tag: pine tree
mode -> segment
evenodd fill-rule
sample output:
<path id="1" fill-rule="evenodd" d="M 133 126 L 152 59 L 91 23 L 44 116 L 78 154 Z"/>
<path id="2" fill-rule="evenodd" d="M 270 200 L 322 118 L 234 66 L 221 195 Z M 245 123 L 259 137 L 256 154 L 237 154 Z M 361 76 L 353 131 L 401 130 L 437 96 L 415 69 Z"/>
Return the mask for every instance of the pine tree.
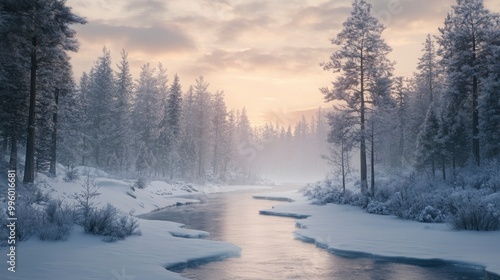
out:
<path id="1" fill-rule="evenodd" d="M 226 105 L 224 101 L 224 92 L 218 92 L 214 95 L 213 102 L 213 114 L 212 119 L 213 135 L 213 139 L 212 141 L 213 145 L 212 149 L 213 153 L 212 158 L 212 172 L 215 177 L 220 177 L 221 171 L 223 164 L 224 144 L 226 140 L 228 129 L 227 116 L 227 112 Z"/>
<path id="2" fill-rule="evenodd" d="M 494 22 L 489 31 L 491 40 L 489 47 L 488 65 L 489 75 L 484 81 L 484 91 L 479 98 L 478 103 L 479 110 L 481 114 L 479 119 L 480 133 L 481 140 L 484 142 L 482 153 L 483 157 L 487 159 L 495 159 L 500 160 L 500 16 L 497 15 Z"/>
<path id="3" fill-rule="evenodd" d="M 440 68 L 438 64 L 436 51 L 435 48 L 434 43 L 430 34 L 428 34 L 425 41 L 423 50 L 423 55 L 419 59 L 417 68 L 420 72 L 417 74 L 418 82 L 422 85 L 421 90 L 428 95 L 428 105 L 434 101 L 436 93 L 439 92 L 439 88 L 438 81 L 440 73 Z"/>
<path id="4" fill-rule="evenodd" d="M 478 101 L 480 97 L 481 86 L 487 75 L 486 70 L 489 68 L 486 66 L 488 54 L 488 46 L 491 39 L 489 30 L 493 24 L 491 13 L 484 7 L 483 0 L 457 0 L 456 4 L 452 6 L 452 11 L 448 14 L 443 27 L 439 29 L 441 35 L 438 39 L 440 47 L 439 53 L 442 58 L 442 62 L 446 67 L 446 72 L 448 80 L 448 86 L 455 89 L 446 92 L 455 94 L 452 96 L 448 96 L 447 99 L 457 104 L 454 108 L 470 108 L 471 113 L 471 123 L 472 153 L 476 164 L 480 166 L 479 118 Z"/>
<path id="5" fill-rule="evenodd" d="M 56 167 L 58 159 L 58 139 L 61 138 L 60 127 L 60 116 L 62 111 L 66 109 L 62 106 L 69 103 L 61 103 L 60 100 L 67 98 L 72 98 L 75 90 L 75 86 L 72 75 L 71 65 L 69 62 L 69 57 L 66 55 L 61 56 L 59 61 L 54 61 L 57 63 L 53 63 L 52 82 L 54 86 L 52 89 L 53 102 L 52 115 L 52 126 L 50 146 L 50 157 L 49 172 L 52 176 L 56 176 Z"/>
<path id="6" fill-rule="evenodd" d="M 360 177 L 363 194 L 367 192 L 367 171 L 366 148 L 367 131 L 366 130 L 366 110 L 370 96 L 374 89 L 370 88 L 370 84 L 374 84 L 377 74 L 390 64 L 387 60 L 386 55 L 392 50 L 381 37 L 384 27 L 371 13 L 373 6 L 364 0 L 354 0 L 352 7 L 351 16 L 343 23 L 344 28 L 331 43 L 340 47 L 340 49 L 334 52 L 327 63 L 323 64 L 325 70 L 330 70 L 339 74 L 335 81 L 332 83 L 333 89 L 323 88 L 322 92 L 325 96 L 326 101 L 340 100 L 344 102 L 343 110 L 351 113 L 355 113 L 359 115 L 359 120 L 360 170 Z"/>
<path id="7" fill-rule="evenodd" d="M 341 112 L 332 113 L 328 115 L 328 120 L 331 129 L 329 130 L 327 141 L 332 144 L 329 150 L 330 151 L 329 155 L 323 155 L 323 158 L 336 168 L 338 172 L 341 176 L 343 193 L 345 193 L 346 183 L 346 178 L 350 171 L 350 153 L 353 147 L 354 127 L 354 120 L 348 113 L 340 111 Z"/>
<path id="8" fill-rule="evenodd" d="M 10 146 L 9 155 L 9 170 L 17 170 L 17 156 L 19 144 L 22 138 L 26 136 L 25 124 L 27 120 L 27 114 L 29 95 L 29 73 L 26 72 L 23 66 L 12 57 L 17 55 L 13 45 L 8 40 L 0 40 L 0 119 L 3 142 L 2 149 L 4 153 L 7 153 L 7 146 Z"/>
<path id="9" fill-rule="evenodd" d="M 194 113 L 195 111 L 195 107 L 194 88 L 190 86 L 183 99 L 181 113 L 181 138 L 179 146 L 179 167 L 182 178 L 189 179 L 193 179 L 195 176 L 196 159 L 195 126 L 196 121 Z"/>
<path id="10" fill-rule="evenodd" d="M 404 83 L 404 78 L 402 76 L 394 78 L 394 89 L 393 89 L 396 106 L 395 111 L 396 109 L 397 123 L 397 128 L 399 136 L 398 147 L 397 159 L 396 161 L 398 166 L 401 168 L 404 166 L 405 161 L 406 139 L 407 139 L 406 132 L 408 114 L 408 97 L 409 91 Z"/>
<path id="11" fill-rule="evenodd" d="M 35 165 L 35 142 L 37 86 L 37 71 L 40 71 L 39 67 L 43 67 L 43 62 L 47 62 L 52 60 L 62 52 L 77 50 L 77 42 L 75 38 L 75 31 L 68 27 L 72 24 L 84 24 L 86 20 L 74 14 L 66 4 L 64 0 L 44 0 L 24 1 L 6 0 L 1 2 L 0 7 L 0 11 L 3 25 L 1 38 L 8 38 L 17 49 L 17 55 L 12 57 L 20 58 L 19 63 L 25 63 L 29 65 L 30 73 L 30 96 L 28 121 L 25 168 L 23 182 L 28 183 L 33 183 L 34 179 Z"/>
<path id="12" fill-rule="evenodd" d="M 124 50 L 121 51 L 121 62 L 117 65 L 118 69 L 116 73 L 116 91 L 115 102 L 116 110 L 115 108 L 116 116 L 115 114 L 116 123 L 114 131 L 114 138 L 116 139 L 116 143 L 113 148 L 115 157 L 116 157 L 117 161 L 115 165 L 117 170 L 127 170 L 130 166 L 132 142 L 131 119 L 130 114 L 132 107 L 133 81 L 128 60 L 128 53 Z"/>
<path id="13" fill-rule="evenodd" d="M 114 77 L 114 73 L 111 67 L 111 56 L 108 50 L 104 47 L 102 56 L 98 58 L 89 76 L 89 85 L 87 114 L 88 120 L 86 130 L 89 137 L 89 149 L 95 165 L 102 168 L 109 168 L 111 164 L 111 159 L 116 159 L 113 155 L 113 151 L 116 139 L 114 138 L 115 126 L 116 103 L 115 102 L 116 90 Z"/>
<path id="14" fill-rule="evenodd" d="M 173 179 L 175 169 L 177 168 L 177 165 L 179 154 L 178 150 L 180 141 L 181 125 L 182 92 L 178 76 L 176 73 L 168 95 L 166 105 L 164 109 L 163 116 L 160 126 L 160 145 L 164 159 L 164 163 L 169 171 L 170 173 L 170 179 Z"/>
<path id="15" fill-rule="evenodd" d="M 197 157 L 197 177 L 201 179 L 205 178 L 206 172 L 206 167 L 209 161 L 209 146 L 210 132 L 212 129 L 210 121 L 212 113 L 211 102 L 211 96 L 208 90 L 209 83 L 204 82 L 203 77 L 199 77 L 196 81 L 196 85 L 194 87 L 194 111 L 193 111 L 195 122 L 194 137 L 196 145 Z"/>
<path id="16" fill-rule="evenodd" d="M 133 129 L 135 133 L 135 142 L 137 147 L 136 151 L 140 153 L 142 144 L 146 147 L 142 148 L 149 153 L 158 154 L 157 148 L 159 133 L 158 129 L 162 114 L 161 113 L 162 98 L 159 93 L 157 76 L 155 76 L 155 69 L 151 67 L 148 62 L 141 67 L 140 77 L 137 82 L 135 97 L 135 103 L 133 109 Z M 157 165 L 148 164 L 156 170 Z M 155 163 L 160 161 L 155 158 Z"/>
<path id="17" fill-rule="evenodd" d="M 436 162 L 440 153 L 440 142 L 438 137 L 440 129 L 440 122 L 438 114 L 436 111 L 435 107 L 431 105 L 428 110 L 425 121 L 418 135 L 417 140 L 416 159 L 418 168 L 421 169 L 430 165 L 431 167 L 432 175 L 435 176 Z"/>

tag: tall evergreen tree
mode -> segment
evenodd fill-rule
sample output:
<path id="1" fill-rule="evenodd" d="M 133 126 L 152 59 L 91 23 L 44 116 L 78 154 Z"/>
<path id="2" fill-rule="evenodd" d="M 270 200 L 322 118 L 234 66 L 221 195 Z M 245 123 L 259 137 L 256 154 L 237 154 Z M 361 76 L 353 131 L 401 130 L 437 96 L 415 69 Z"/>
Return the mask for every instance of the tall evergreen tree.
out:
<path id="1" fill-rule="evenodd" d="M 194 87 L 194 111 L 193 111 L 195 122 L 195 134 L 194 139 L 195 139 L 197 155 L 197 178 L 205 178 L 206 172 L 206 167 L 209 161 L 209 137 L 211 129 L 211 125 L 210 121 L 212 113 L 211 102 L 211 96 L 208 90 L 209 83 L 204 81 L 203 77 L 199 77 L 196 81 L 196 85 Z"/>
<path id="2" fill-rule="evenodd" d="M 331 129 L 328 135 L 327 141 L 332 144 L 329 155 L 323 155 L 323 158 L 327 159 L 330 164 L 336 169 L 341 176 L 343 193 L 345 193 L 346 183 L 346 179 L 350 171 L 350 153 L 353 147 L 354 142 L 352 138 L 354 137 L 353 129 L 354 129 L 353 120 L 352 116 L 344 111 L 339 111 L 341 112 L 332 113 L 328 115 L 329 122 Z"/>
<path id="3" fill-rule="evenodd" d="M 181 126 L 182 92 L 178 75 L 176 74 L 173 82 L 170 88 L 163 114 L 163 118 L 160 125 L 160 145 L 164 159 L 164 163 L 169 171 L 170 175 L 170 179 L 173 179 L 174 173 L 177 166 L 179 154 L 178 151 L 180 140 Z"/>
<path id="4" fill-rule="evenodd" d="M 417 146 L 416 153 L 417 167 L 422 169 L 430 165 L 433 177 L 435 176 L 436 168 L 436 161 L 439 155 L 440 151 L 440 142 L 438 138 L 440 127 L 440 122 L 438 113 L 436 111 L 435 107 L 431 105 L 428 110 L 425 121 L 417 138 Z"/>
<path id="5" fill-rule="evenodd" d="M 111 166 L 111 161 L 116 159 L 113 155 L 113 150 L 116 143 L 114 133 L 116 108 L 115 103 L 116 90 L 114 77 L 114 73 L 111 67 L 111 56 L 108 50 L 104 47 L 102 56 L 98 58 L 89 76 L 90 82 L 88 95 L 88 103 L 87 112 L 88 120 L 86 128 L 89 139 L 89 146 L 91 155 L 96 166 L 107 169 Z"/>
<path id="6" fill-rule="evenodd" d="M 213 146 L 212 148 L 213 152 L 212 159 L 212 172 L 215 177 L 220 177 L 221 169 L 223 165 L 223 159 L 225 138 L 228 131 L 227 115 L 227 111 L 226 106 L 224 100 L 224 92 L 218 92 L 214 95 L 213 102 L 213 114 L 212 118 L 213 136 Z"/>
<path id="7" fill-rule="evenodd" d="M 481 114 L 479 118 L 480 134 L 481 139 L 484 143 L 482 153 L 483 157 L 487 159 L 495 159 L 500 160 L 500 15 L 497 14 L 489 31 L 490 35 L 488 36 L 491 40 L 489 46 L 489 56 L 487 61 L 489 73 L 484 82 L 484 91 L 479 98 L 478 103 L 479 110 Z"/>
<path id="8" fill-rule="evenodd" d="M 428 34 L 425 41 L 423 50 L 423 55 L 419 59 L 417 69 L 419 72 L 417 75 L 419 81 L 422 85 L 421 90 L 428 95 L 428 104 L 433 102 L 436 94 L 439 90 L 438 80 L 440 72 L 440 68 L 438 64 L 436 51 L 435 48 L 434 43 L 430 34 Z"/>
<path id="9" fill-rule="evenodd" d="M 332 82 L 332 89 L 324 88 L 321 90 L 325 97 L 326 102 L 336 100 L 344 101 L 343 110 L 358 115 L 360 155 L 360 179 L 363 193 L 367 193 L 367 168 L 366 145 L 367 134 L 366 127 L 367 114 L 366 110 L 370 96 L 368 95 L 374 93 L 374 88 L 370 88 L 370 84 L 374 85 L 375 79 L 378 73 L 389 64 L 386 57 L 391 49 L 385 42 L 381 36 L 384 27 L 372 14 L 372 5 L 364 0 L 355 0 L 352 5 L 353 6 L 350 17 L 343 24 L 343 29 L 331 43 L 340 47 L 340 49 L 334 52 L 327 63 L 323 64 L 325 70 L 329 70 L 339 74 L 334 82 Z"/>
<path id="10" fill-rule="evenodd" d="M 488 45 L 491 39 L 489 30 L 493 24 L 491 13 L 484 7 L 483 0 L 457 0 L 456 4 L 452 6 L 452 11 L 448 14 L 443 27 L 439 29 L 441 36 L 437 39 L 440 46 L 439 52 L 442 58 L 442 62 L 446 65 L 446 71 L 448 82 L 448 87 L 454 88 L 446 92 L 455 94 L 452 96 L 448 96 L 447 99 L 458 104 L 455 108 L 466 108 L 470 110 L 471 122 L 472 154 L 477 165 L 480 165 L 479 120 L 479 113 L 478 102 L 483 81 L 487 76 L 486 70 L 489 68 L 486 66 L 489 48 Z"/>
<path id="11" fill-rule="evenodd" d="M 159 93 L 157 76 L 155 76 L 155 69 L 148 62 L 141 67 L 140 77 L 137 82 L 135 97 L 135 103 L 133 109 L 133 129 L 136 135 L 136 151 L 139 153 L 147 153 L 155 156 L 155 159 L 150 159 L 156 163 L 158 162 L 157 146 L 159 133 L 158 129 L 161 118 L 161 113 L 162 98 Z M 153 165 L 150 161 L 149 166 L 156 170 L 157 165 Z"/>
<path id="12" fill-rule="evenodd" d="M 86 20 L 74 14 L 66 4 L 64 0 L 43 0 L 25 1 L 5 0 L 0 3 L 0 12 L 2 16 L 3 25 L 1 38 L 6 38 L 16 45 L 19 54 L 14 58 L 20 58 L 20 63 L 25 63 L 29 65 L 30 73 L 30 95 L 27 136 L 25 168 L 23 182 L 28 183 L 33 183 L 34 179 L 35 165 L 35 138 L 36 116 L 35 117 L 37 94 L 37 73 L 39 67 L 43 67 L 43 62 L 47 62 L 53 60 L 59 53 L 67 51 L 76 51 L 78 47 L 75 37 L 75 31 L 69 27 L 73 24 L 84 24 Z"/>
<path id="13" fill-rule="evenodd" d="M 11 58 L 16 55 L 17 51 L 12 44 L 6 40 L 0 40 L 0 115 L 2 136 L 3 140 L 2 146 L 2 153 L 9 153 L 9 169 L 16 170 L 18 164 L 17 160 L 18 148 L 21 140 L 26 134 L 26 128 L 29 94 L 29 74 L 19 62 Z M 11 148 L 7 151 L 7 146 Z"/>
<path id="14" fill-rule="evenodd" d="M 124 50 L 121 51 L 121 62 L 117 65 L 118 69 L 116 73 L 116 80 L 115 113 L 116 111 L 115 120 L 114 136 L 116 143 L 113 148 L 115 156 L 117 160 L 115 165 L 117 170 L 126 170 L 130 167 L 129 163 L 131 159 L 132 149 L 132 141 L 131 118 L 130 114 L 132 107 L 133 81 L 128 60 L 128 53 Z"/>

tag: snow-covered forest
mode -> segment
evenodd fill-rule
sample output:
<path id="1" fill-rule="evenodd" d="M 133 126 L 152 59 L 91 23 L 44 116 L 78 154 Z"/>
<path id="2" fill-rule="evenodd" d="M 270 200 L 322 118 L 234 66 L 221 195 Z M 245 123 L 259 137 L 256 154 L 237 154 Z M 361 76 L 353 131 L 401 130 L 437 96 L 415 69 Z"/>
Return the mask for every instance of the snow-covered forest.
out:
<path id="1" fill-rule="evenodd" d="M 392 49 L 383 38 L 384 27 L 371 13 L 372 5 L 365 1 L 354 1 L 351 16 L 343 23 L 343 29 L 331 42 L 338 48 L 323 66 L 325 70 L 338 73 L 330 88 L 321 89 L 326 101 L 336 101 L 334 113 L 329 114 L 330 131 L 327 140 L 333 144 L 329 159 L 335 164 L 337 177 L 329 178 L 306 189 L 306 195 L 324 202 L 334 202 L 360 205 L 371 213 L 397 216 L 423 222 L 443 222 L 448 220 L 455 229 L 499 230 L 500 152 L 500 83 L 500 16 L 484 7 L 483 1 L 458 1 L 451 8 L 436 36 L 427 35 L 414 77 L 399 77 L 392 75 L 397 64 L 387 58 Z M 346 190 L 346 181 L 350 176 L 352 152 L 359 152 L 359 176 L 354 176 L 363 198 L 351 196 L 352 192 Z"/>
<path id="2" fill-rule="evenodd" d="M 409 174 L 456 187 L 471 184 L 462 174 L 471 174 L 479 178 L 473 184 L 478 189 L 484 186 L 497 192 L 498 186 L 491 173 L 499 166 L 500 148 L 500 105 L 498 101 L 500 72 L 499 15 L 485 8 L 482 0 L 472 1 L 456 1 L 435 36 L 428 35 L 423 45 L 417 67 L 412 77 L 393 76 L 396 63 L 387 58 L 392 49 L 383 38 L 384 27 L 371 13 L 372 5 L 365 1 L 356 1 L 342 31 L 331 40 L 335 50 L 328 61 L 322 64 L 323 69 L 335 73 L 331 86 L 320 88 L 325 100 L 333 105 L 333 109 L 320 110 L 310 119 L 303 118 L 294 126 L 270 123 L 259 127 L 252 126 L 245 108 L 227 108 L 222 91 L 211 92 L 209 83 L 201 76 L 191 85 L 182 84 L 179 76 L 160 63 L 142 65 L 139 76 L 132 77 L 126 50 L 122 51 L 118 62 L 112 62 L 110 51 L 105 48 L 92 68 L 82 74 L 79 81 L 74 81 L 71 65 L 67 51 L 78 51 L 77 35 L 70 25 L 87 23 L 59 1 L 36 4 L 36 10 L 28 3 L 6 2 L 2 4 L 1 83 L 0 93 L 2 97 L 1 152 L 13 170 L 22 167 L 25 183 L 33 183 L 35 172 L 43 172 L 55 176 L 57 162 L 70 169 L 79 165 L 96 167 L 106 171 L 131 177 L 172 179 L 203 182 L 250 183 L 265 178 L 284 178 L 292 173 L 299 180 L 309 174 L 331 173 L 343 189 L 356 170 L 361 176 L 355 177 L 364 195 L 375 196 L 378 175 L 384 178 Z M 31 22 L 27 19 L 34 13 L 39 20 Z M 55 26 L 51 20 L 56 14 L 59 19 Z"/>
<path id="3" fill-rule="evenodd" d="M 251 126 L 245 108 L 227 109 L 222 91 L 211 92 L 207 81 L 201 76 L 192 85 L 183 87 L 177 74 L 167 72 L 167 68 L 160 63 L 155 66 L 147 63 L 142 66 L 139 77 L 132 77 L 126 51 L 122 51 L 120 60 L 114 67 L 110 52 L 105 47 L 92 68 L 83 73 L 79 82 L 74 81 L 67 50 L 77 51 L 76 34 L 67 28 L 73 23 L 84 23 L 84 20 L 72 14 L 53 30 L 59 37 L 51 38 L 52 34 L 37 34 L 36 44 L 30 43 L 31 33 L 23 34 L 18 28 L 16 15 L 5 10 L 7 20 L 2 32 L 8 40 L 2 42 L 2 104 L 1 155 L 9 157 L 9 165 L 12 170 L 24 165 L 24 183 L 32 183 L 34 171 L 56 175 L 57 162 L 70 169 L 77 166 L 90 166 L 125 176 L 131 172 L 136 177 L 154 178 L 160 177 L 178 180 L 235 183 L 253 183 L 264 177 L 282 178 L 300 171 L 306 174 L 324 175 L 326 164 L 319 158 L 326 149 L 327 128 L 324 114 L 319 108 L 315 117 L 308 119 L 303 118 L 295 126 L 269 123 L 260 127 Z M 29 4 L 25 7 L 5 4 L 4 9 L 29 9 Z M 39 25 L 30 26 L 34 31 L 49 23 L 42 21 Z M 48 11 L 59 13 L 67 12 L 67 8 L 62 10 Z M 19 162 L 18 157 L 25 156 L 25 162 Z M 12 38 L 7 34 L 21 34 Z M 54 44 L 53 40 L 60 40 L 61 44 Z M 25 69 L 37 69 L 33 73 Z"/>
<path id="4" fill-rule="evenodd" d="M 131 62 L 125 46 L 120 53 L 113 53 L 103 42 L 101 55 L 93 58 L 93 66 L 75 75 L 71 54 L 79 50 L 78 34 L 74 28 L 88 23 L 63 0 L 1 0 L 0 7 L 0 165 L 6 171 L 0 175 L 0 190 L 9 188 L 9 203 L 2 192 L 0 237 L 24 242 L 34 235 L 41 240 L 65 240 L 75 236 L 74 227 L 108 242 L 124 241 L 139 251 L 142 231 L 152 239 L 146 244 L 151 251 L 159 243 L 165 248 L 174 243 L 181 256 L 158 252 L 143 260 L 137 272 L 163 277 L 165 265 L 152 265 L 153 259 L 165 257 L 172 266 L 203 256 L 223 258 L 239 254 L 240 248 L 217 241 L 176 243 L 175 237 L 201 238 L 209 236 L 207 232 L 184 229 L 179 224 L 147 221 L 133 216 L 137 207 L 142 215 L 166 207 L 197 202 L 181 196 L 224 192 L 244 189 L 251 185 L 272 185 L 276 182 L 313 182 L 290 196 L 275 196 L 284 201 L 303 203 L 299 210 L 270 210 L 265 213 L 304 218 L 316 214 L 325 224 L 330 220 L 324 209 L 345 210 L 344 205 L 354 205 L 371 214 L 388 215 L 424 223 L 448 223 L 452 230 L 500 231 L 500 13 L 488 10 L 483 0 L 456 0 L 439 26 L 421 42 L 421 52 L 417 54 L 418 62 L 411 76 L 396 76 L 398 63 L 390 59 L 393 49 L 385 35 L 386 27 L 374 12 L 370 0 L 354 0 L 345 21 L 326 44 L 331 56 L 317 57 L 324 62 L 315 66 L 328 75 L 331 85 L 320 84 L 310 90 L 323 97 L 325 103 L 315 109 L 308 108 L 297 122 L 280 121 L 254 125 L 247 107 L 232 108 L 227 102 L 223 84 L 214 85 L 203 76 L 185 81 L 180 70 L 169 67 L 169 61 Z M 6 210 L 17 206 L 18 227 L 9 231 L 5 225 L 15 212 Z M 194 243 L 211 245 L 193 255 L 189 251 Z M 86 236 L 68 241 L 72 249 L 78 248 L 78 240 L 95 241 Z M 119 261 L 133 263 L 122 246 Z M 305 222 L 302 233 L 315 226 L 314 222 Z M 314 236 L 336 245 L 322 235 L 322 227 Z M 362 211 L 357 208 L 356 220 L 365 221 Z M 454 240 L 470 240 L 454 232 Z M 342 204 L 334 207 L 315 207 L 328 203 Z M 449 230 L 439 226 L 440 235 L 445 236 Z M 160 229 L 171 234 L 165 242 Z M 45 245 L 27 245 L 29 251 Z M 28 270 L 26 280 L 37 274 Z M 98 271 L 93 271 L 98 278 L 104 275 Z M 301 210 L 312 214 L 295 214 Z M 133 74 L 134 62 L 138 75 Z M 488 251 L 488 258 L 496 253 Z"/>

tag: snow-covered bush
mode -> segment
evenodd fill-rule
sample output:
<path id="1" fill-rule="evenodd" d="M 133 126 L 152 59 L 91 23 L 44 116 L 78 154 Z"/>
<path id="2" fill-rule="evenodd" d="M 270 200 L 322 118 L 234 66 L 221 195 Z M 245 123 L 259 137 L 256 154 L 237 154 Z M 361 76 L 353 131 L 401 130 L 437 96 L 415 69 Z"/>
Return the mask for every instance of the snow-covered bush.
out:
<path id="1" fill-rule="evenodd" d="M 91 176 L 88 173 L 84 181 L 82 185 L 81 184 L 82 189 L 80 193 L 74 193 L 71 197 L 76 200 L 75 211 L 75 221 L 77 224 L 84 225 L 87 223 L 94 208 L 96 203 L 94 201 L 95 197 L 100 196 L 99 188 L 95 182 L 95 177 Z"/>
<path id="2" fill-rule="evenodd" d="M 98 209 L 94 201 L 96 197 L 100 195 L 98 186 L 96 185 L 94 177 L 87 175 L 82 186 L 82 192 L 73 194 L 73 197 L 76 201 L 75 210 L 74 212 L 75 222 L 83 227 L 85 232 L 88 233 L 105 236 L 102 241 L 113 242 L 131 235 L 140 235 L 139 226 L 137 220 L 122 213 L 109 203 L 104 208 Z"/>
<path id="3" fill-rule="evenodd" d="M 445 221 L 445 217 L 442 213 L 441 210 L 435 208 L 431 206 L 426 206 L 421 212 L 418 219 L 419 222 L 430 223 L 441 223 Z"/>
<path id="4" fill-rule="evenodd" d="M 454 180 L 454 185 L 462 188 L 463 189 L 469 188 L 482 189 L 491 189 L 496 192 L 500 190 L 500 165 L 497 160 L 489 160 L 481 164 L 481 167 L 474 166 L 470 166 L 462 169 L 457 174 L 455 182 Z"/>
<path id="5" fill-rule="evenodd" d="M 346 198 L 349 200 L 348 204 L 360 207 L 364 209 L 367 208 L 368 205 L 370 201 L 370 199 L 369 197 L 358 192 L 359 193 L 354 193 Z"/>
<path id="6" fill-rule="evenodd" d="M 500 229 L 500 209 L 492 203 L 486 201 L 484 193 L 488 190 L 481 191 L 466 190 L 453 194 L 450 198 L 450 216 L 449 223 L 452 228 L 459 230 L 491 231 Z"/>
<path id="7" fill-rule="evenodd" d="M 72 169 L 67 170 L 64 178 L 62 179 L 67 182 L 72 182 L 78 179 L 79 179 L 79 174 L 78 169 L 74 168 L 70 168 Z"/>
<path id="8" fill-rule="evenodd" d="M 51 200 L 47 206 L 46 206 L 44 215 L 42 217 L 41 225 L 37 235 L 41 240 L 66 240 L 69 235 L 70 234 L 74 224 L 73 219 L 73 210 L 66 205 L 62 205 L 62 201 L 58 200 Z"/>
<path id="9" fill-rule="evenodd" d="M 346 204 L 350 204 L 353 195 L 351 191 L 347 189 L 344 193 L 341 187 L 335 185 L 331 179 L 327 178 L 327 179 L 310 184 L 307 185 L 301 190 L 304 196 L 308 197 L 315 204 L 323 205 L 327 203 Z"/>
<path id="10" fill-rule="evenodd" d="M 139 177 L 135 182 L 133 186 L 140 189 L 143 189 L 147 187 L 149 183 L 149 180 L 147 178 L 143 177 Z"/>
<path id="11" fill-rule="evenodd" d="M 118 224 L 121 229 L 125 234 L 125 236 L 137 235 L 141 235 L 142 234 L 139 228 L 139 225 L 138 220 L 130 216 L 124 215 L 122 215 L 118 220 Z"/>
<path id="12" fill-rule="evenodd" d="M 111 235 L 110 233 L 115 231 L 114 227 L 117 216 L 118 211 L 115 207 L 108 203 L 107 206 L 99 210 L 93 209 L 91 211 L 88 218 L 83 225 L 85 232 L 100 235 Z"/>
<path id="13" fill-rule="evenodd" d="M 379 188 L 378 186 L 375 191 L 374 199 L 380 202 L 385 202 L 389 200 L 394 193 L 395 192 L 395 188 L 390 185 L 384 185 L 378 184 Z"/>
<path id="14" fill-rule="evenodd" d="M 389 215 L 390 213 L 388 206 L 384 203 L 380 202 L 376 200 L 371 200 L 368 204 L 366 208 L 366 212 L 373 214 L 384 215 Z"/>
<path id="15" fill-rule="evenodd" d="M 30 203 L 44 204 L 45 203 L 49 202 L 50 198 L 50 197 L 49 193 L 45 192 L 42 192 L 38 187 L 37 189 L 34 196 L 30 197 Z"/>
<path id="16" fill-rule="evenodd" d="M 97 235 L 101 235 L 104 236 L 103 241 L 112 242 L 125 238 L 131 235 L 139 235 L 141 234 L 137 220 L 127 215 L 121 214 L 115 207 L 108 203 L 107 206 L 98 210 L 93 209 L 87 221 L 83 225 L 85 232 Z"/>
<path id="17" fill-rule="evenodd" d="M 412 175 L 406 178 L 396 190 L 396 191 L 390 198 L 387 203 L 390 209 L 391 213 L 403 219 L 418 221 L 421 221 L 421 215 L 426 213 L 425 209 L 430 206 L 435 209 L 440 210 L 442 215 L 446 214 L 447 199 L 452 192 L 452 188 L 441 182 L 435 182 L 425 177 Z M 434 217 L 438 219 L 434 222 L 439 222 L 438 216 Z M 432 210 L 429 207 L 427 210 Z"/>
<path id="18" fill-rule="evenodd" d="M 8 245 L 9 228 L 7 226 L 8 223 L 7 222 L 8 215 L 7 214 L 7 209 L 2 207 L 3 206 L 1 202 L 0 204 L 0 247 L 3 247 Z"/>
<path id="19" fill-rule="evenodd" d="M 41 222 L 43 219 L 43 212 L 36 209 L 32 204 L 27 202 L 25 198 L 17 200 L 16 215 L 17 218 L 16 223 L 16 236 L 19 241 L 28 240 L 31 236 L 36 235 L 41 226 Z"/>

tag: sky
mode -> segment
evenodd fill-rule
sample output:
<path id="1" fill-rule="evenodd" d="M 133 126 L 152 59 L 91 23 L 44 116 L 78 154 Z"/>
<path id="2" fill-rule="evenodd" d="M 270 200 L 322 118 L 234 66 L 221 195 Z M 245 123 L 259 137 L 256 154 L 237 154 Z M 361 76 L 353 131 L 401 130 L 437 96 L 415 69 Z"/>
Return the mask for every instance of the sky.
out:
<path id="1" fill-rule="evenodd" d="M 209 92 L 224 91 L 228 108 L 240 109 L 246 107 L 251 122 L 256 126 L 267 122 L 280 123 L 286 125 L 315 108 L 328 108 L 332 105 L 324 102 L 319 88 L 329 86 L 335 74 L 323 70 L 319 63 L 327 61 L 336 48 L 330 41 L 342 29 L 342 24 L 350 14 L 352 0 L 187 0 L 68 0 L 67 4 L 77 14 L 89 20 L 86 25 L 74 26 L 80 43 L 80 52 L 71 54 L 75 78 L 79 79 L 83 71 L 88 72 L 102 53 L 103 46 L 110 50 L 114 65 L 119 62 L 121 49 L 126 49 L 134 78 L 138 77 L 141 66 L 148 62 L 154 65 L 160 63 L 167 68 L 171 83 L 174 74 L 178 74 L 184 90 L 195 83 L 195 79 L 200 76 L 210 83 Z M 447 13 L 455 0 L 372 0 L 374 15 L 387 27 L 382 36 L 393 49 L 389 58 L 396 62 L 395 75 L 411 76 L 415 69 L 427 34 L 437 35 Z M 485 0 L 485 6 L 495 12 L 500 12 L 500 0 Z"/>

